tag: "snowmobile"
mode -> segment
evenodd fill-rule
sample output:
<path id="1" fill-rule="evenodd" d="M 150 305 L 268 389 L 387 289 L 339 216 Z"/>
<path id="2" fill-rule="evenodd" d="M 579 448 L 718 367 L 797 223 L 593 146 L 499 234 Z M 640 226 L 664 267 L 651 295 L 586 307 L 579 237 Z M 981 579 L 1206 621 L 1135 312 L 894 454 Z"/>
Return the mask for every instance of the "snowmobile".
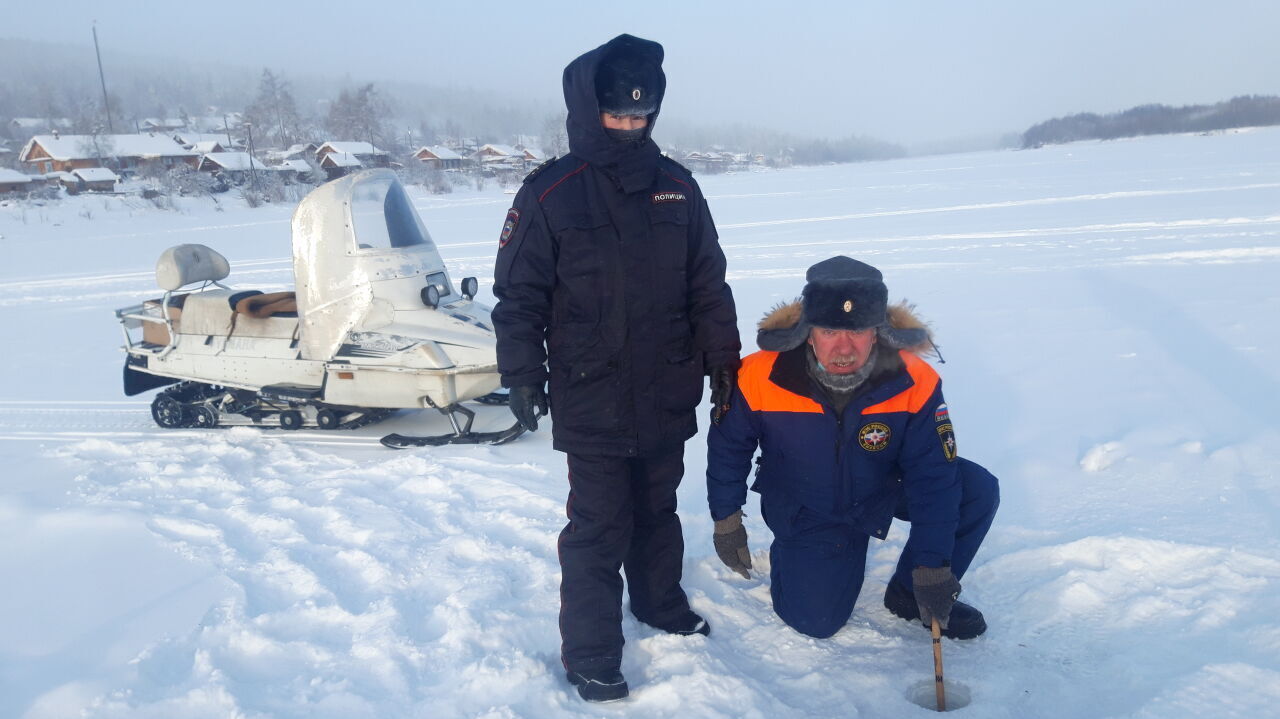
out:
<path id="1" fill-rule="evenodd" d="M 474 412 L 460 404 L 468 399 L 493 404 L 503 403 L 496 361 L 496 341 L 488 307 L 475 301 L 477 279 L 469 276 L 455 289 L 436 247 L 399 181 L 390 170 L 371 170 L 336 179 L 307 194 L 291 217 L 295 292 L 237 291 L 222 283 L 231 272 L 224 256 L 204 245 L 186 244 L 168 248 L 157 262 L 156 277 L 163 296 L 115 311 L 125 337 L 124 392 L 129 396 L 165 386 L 150 405 L 154 421 L 163 428 L 207 428 L 237 424 L 294 430 L 310 426 L 326 430 L 364 426 L 403 408 L 433 408 L 448 416 L 454 432 L 438 436 L 412 437 L 390 434 L 381 443 L 393 448 L 460 443 L 504 443 L 523 433 L 519 423 L 498 432 L 472 432 Z"/>

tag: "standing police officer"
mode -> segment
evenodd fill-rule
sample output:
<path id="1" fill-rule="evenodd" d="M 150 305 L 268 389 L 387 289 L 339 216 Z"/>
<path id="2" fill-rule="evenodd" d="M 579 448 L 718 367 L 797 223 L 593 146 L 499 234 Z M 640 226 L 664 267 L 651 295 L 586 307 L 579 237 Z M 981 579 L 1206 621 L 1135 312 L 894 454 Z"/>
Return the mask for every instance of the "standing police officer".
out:
<path id="1" fill-rule="evenodd" d="M 568 454 L 568 523 L 560 535 L 562 658 L 569 680 L 589 702 L 623 699 L 629 691 L 619 670 L 623 645 L 621 569 L 625 571 L 631 611 L 638 620 L 674 635 L 709 634 L 709 625 L 691 609 L 681 586 L 683 539 L 676 508 L 676 491 L 683 474 L 683 442 L 697 432 L 695 409 L 702 395 L 702 376 L 710 376 L 714 420 L 728 406 L 741 350 L 733 298 L 725 279 L 725 259 L 703 195 L 687 169 L 662 155 L 650 136 L 665 90 L 660 44 L 623 34 L 572 61 L 563 72 L 570 154 L 537 169 L 526 178 L 503 227 L 495 270 L 495 322 L 499 367 L 516 418 L 531 431 L 549 408 L 553 418 L 553 447 Z"/>

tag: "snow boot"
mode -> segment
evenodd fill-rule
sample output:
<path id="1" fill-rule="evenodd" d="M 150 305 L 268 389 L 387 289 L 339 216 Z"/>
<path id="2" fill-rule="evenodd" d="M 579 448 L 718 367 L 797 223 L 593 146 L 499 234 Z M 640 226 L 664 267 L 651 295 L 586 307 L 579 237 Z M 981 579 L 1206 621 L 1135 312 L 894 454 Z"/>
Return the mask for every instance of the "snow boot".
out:
<path id="1" fill-rule="evenodd" d="M 668 633 L 683 636 L 691 636 L 697 634 L 709 637 L 710 631 L 710 626 L 702 617 L 689 609 L 683 616 L 668 624 L 654 626 Z"/>
<path id="2" fill-rule="evenodd" d="M 986 631 L 987 625 L 981 612 L 970 605 L 957 601 L 952 608 L 947 627 L 941 630 L 942 635 L 954 639 L 970 639 L 978 636 Z M 920 620 L 920 613 L 914 594 L 895 580 L 891 580 L 886 590 L 883 604 L 895 616 L 908 620 Z"/>
<path id="3" fill-rule="evenodd" d="M 628 685 L 622 674 L 616 669 L 589 669 L 581 671 L 567 671 L 566 678 L 572 685 L 576 687 L 581 698 L 590 702 L 609 702 L 616 701 L 626 698 L 629 693 Z"/>

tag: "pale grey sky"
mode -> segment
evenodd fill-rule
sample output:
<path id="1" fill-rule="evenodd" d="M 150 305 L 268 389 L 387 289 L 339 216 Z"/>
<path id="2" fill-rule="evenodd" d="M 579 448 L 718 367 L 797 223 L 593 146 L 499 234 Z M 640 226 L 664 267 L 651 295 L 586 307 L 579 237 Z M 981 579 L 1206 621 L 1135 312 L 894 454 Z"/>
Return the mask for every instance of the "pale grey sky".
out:
<path id="1" fill-rule="evenodd" d="M 173 6 L 131 1 L 61 0 L 54 5 L 32 2 L 5 9 L 0 36 L 90 45 L 93 20 L 105 45 L 137 52 L 362 81 L 396 79 L 458 85 L 534 99 L 559 99 L 560 70 L 572 57 L 625 31 L 664 43 L 669 87 L 664 115 L 700 123 L 740 122 L 800 133 L 833 137 L 856 133 L 907 143 L 1022 130 L 1040 120 L 1081 111 L 1112 112 L 1143 103 L 1209 103 L 1242 94 L 1280 94 L 1280 3 L 1260 0 L 1043 2 L 1032 0 L 833 2 L 710 2 L 647 0 L 626 3 L 465 1 L 308 2 L 227 0 L 202 6 Z"/>

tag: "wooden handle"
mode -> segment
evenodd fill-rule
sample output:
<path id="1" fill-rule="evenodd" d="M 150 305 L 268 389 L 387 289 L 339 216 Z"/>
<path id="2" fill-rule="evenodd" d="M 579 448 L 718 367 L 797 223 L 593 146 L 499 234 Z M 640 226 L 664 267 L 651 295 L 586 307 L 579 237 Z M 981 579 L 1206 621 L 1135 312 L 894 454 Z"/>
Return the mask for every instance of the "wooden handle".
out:
<path id="1" fill-rule="evenodd" d="M 936 616 L 932 621 L 931 630 L 933 646 L 937 711 L 942 712 L 946 711 L 944 680 L 941 641 L 941 629 Z"/>

